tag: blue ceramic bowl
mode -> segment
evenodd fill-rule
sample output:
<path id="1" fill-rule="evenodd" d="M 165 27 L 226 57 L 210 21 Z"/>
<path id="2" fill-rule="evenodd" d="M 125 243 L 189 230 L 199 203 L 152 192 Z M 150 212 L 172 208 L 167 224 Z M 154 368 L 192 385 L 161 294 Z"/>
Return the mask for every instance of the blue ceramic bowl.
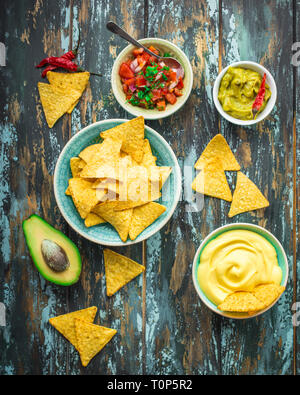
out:
<path id="1" fill-rule="evenodd" d="M 116 230 L 109 224 L 103 224 L 87 228 L 77 211 L 70 196 L 64 195 L 68 185 L 68 181 L 72 176 L 70 168 L 70 158 L 77 156 L 85 148 L 90 145 L 100 141 L 100 132 L 114 127 L 129 120 L 126 119 L 111 119 L 93 123 L 80 131 L 70 139 L 59 156 L 55 169 L 54 176 L 54 191 L 57 204 L 63 216 L 70 226 L 78 233 L 85 238 L 96 243 L 111 246 L 119 246 L 128 245 L 140 242 L 148 238 L 161 229 L 171 217 L 176 207 L 181 194 L 181 172 L 175 154 L 164 138 L 151 128 L 145 125 L 145 137 L 149 139 L 153 153 L 157 158 L 157 164 L 160 166 L 171 166 L 173 170 L 169 178 L 162 189 L 169 193 L 163 194 L 159 202 L 165 205 L 167 209 L 158 219 L 147 228 L 133 241 L 122 242 Z"/>
<path id="2" fill-rule="evenodd" d="M 281 285 L 286 286 L 288 278 L 288 261 L 284 249 L 278 240 L 268 231 L 260 226 L 246 223 L 236 223 L 223 226 L 210 233 L 203 241 L 197 251 L 194 258 L 192 273 L 194 286 L 200 298 L 205 305 L 213 311 L 225 317 L 240 319 L 252 318 L 261 314 L 268 310 L 276 303 L 279 298 L 266 308 L 257 312 L 257 313 L 249 315 L 248 313 L 239 313 L 227 312 L 219 310 L 215 304 L 207 298 L 207 297 L 200 287 L 197 277 L 198 266 L 199 266 L 201 254 L 205 246 L 212 240 L 219 236 L 223 233 L 232 230 L 243 229 L 255 232 L 267 239 L 272 244 L 276 251 L 277 255 L 278 263 L 282 271 L 282 278 Z"/>

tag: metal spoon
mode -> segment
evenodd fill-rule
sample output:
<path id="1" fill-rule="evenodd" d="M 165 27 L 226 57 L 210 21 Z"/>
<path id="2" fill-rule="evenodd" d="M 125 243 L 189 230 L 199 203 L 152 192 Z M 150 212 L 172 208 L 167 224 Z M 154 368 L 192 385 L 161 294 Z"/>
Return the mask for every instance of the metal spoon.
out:
<path id="1" fill-rule="evenodd" d="M 177 76 L 179 79 L 180 75 L 183 79 L 184 77 L 184 70 L 182 66 L 179 62 L 179 61 L 174 58 L 170 57 L 162 57 L 155 54 L 132 37 L 126 32 L 116 24 L 114 22 L 110 21 L 111 22 L 108 22 L 106 26 L 108 30 L 118 35 L 122 38 L 134 45 L 141 48 L 150 55 L 158 59 L 158 61 L 162 62 L 171 69 L 176 70 Z"/>

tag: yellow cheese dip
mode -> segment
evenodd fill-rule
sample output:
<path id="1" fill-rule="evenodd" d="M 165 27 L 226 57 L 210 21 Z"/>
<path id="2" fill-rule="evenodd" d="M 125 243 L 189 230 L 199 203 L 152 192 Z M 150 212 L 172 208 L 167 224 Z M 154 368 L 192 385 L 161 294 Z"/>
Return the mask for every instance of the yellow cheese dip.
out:
<path id="1" fill-rule="evenodd" d="M 280 284 L 282 277 L 282 271 L 278 264 L 277 256 L 275 248 L 262 236 L 254 232 L 240 229 L 228 231 L 213 239 L 206 245 L 202 251 L 198 268 L 197 277 L 200 287 L 207 297 L 218 306 L 230 294 L 236 291 L 252 291 L 257 285 L 265 283 L 273 283 Z"/>
<path id="2" fill-rule="evenodd" d="M 223 108 L 223 110 L 233 117 L 242 120 L 253 120 L 252 107 L 262 82 L 262 76 L 257 72 L 252 70 L 239 67 L 229 67 L 223 77 L 219 87 L 218 98 Z M 266 84 L 265 87 L 265 94 L 262 106 L 261 107 L 257 114 L 264 110 L 271 95 L 270 87 Z"/>

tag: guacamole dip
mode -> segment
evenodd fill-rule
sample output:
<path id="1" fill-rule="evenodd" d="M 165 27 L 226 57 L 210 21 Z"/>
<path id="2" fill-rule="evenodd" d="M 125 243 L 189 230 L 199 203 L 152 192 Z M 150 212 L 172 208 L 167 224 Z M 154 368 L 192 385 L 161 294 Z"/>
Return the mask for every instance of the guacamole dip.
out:
<path id="1" fill-rule="evenodd" d="M 242 120 L 253 120 L 252 106 L 259 90 L 262 80 L 262 76 L 256 71 L 239 67 L 229 67 L 222 79 L 219 89 L 218 98 L 223 108 L 223 110 L 233 117 Z M 262 105 L 258 112 L 259 113 L 264 110 L 268 101 L 271 96 L 271 92 L 269 87 L 266 83 L 264 100 Z"/>

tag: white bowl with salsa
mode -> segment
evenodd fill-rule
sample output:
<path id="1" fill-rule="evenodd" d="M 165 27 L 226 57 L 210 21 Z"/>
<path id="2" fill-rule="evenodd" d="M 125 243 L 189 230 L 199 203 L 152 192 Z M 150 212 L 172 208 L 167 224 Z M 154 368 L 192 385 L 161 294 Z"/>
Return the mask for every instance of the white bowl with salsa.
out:
<path id="1" fill-rule="evenodd" d="M 180 48 L 166 40 L 155 38 L 146 38 L 138 41 L 153 51 L 159 51 L 159 56 L 169 56 L 178 60 L 184 69 L 185 74 L 183 79 L 176 74 L 175 70 L 169 69 L 163 62 L 151 57 L 144 51 L 132 45 L 127 46 L 118 56 L 113 66 L 111 78 L 112 89 L 117 101 L 126 111 L 135 116 L 142 116 L 146 119 L 151 120 L 159 119 L 167 117 L 173 114 L 183 106 L 190 95 L 193 83 L 193 74 L 191 65 L 187 57 Z"/>
<path id="2" fill-rule="evenodd" d="M 284 250 L 277 238 L 264 228 L 257 225 L 246 223 L 236 223 L 223 226 L 210 233 L 202 242 L 195 255 L 192 272 L 195 289 L 202 302 L 210 309 L 221 316 L 238 319 L 245 319 L 257 316 L 267 311 L 277 302 L 278 298 L 264 309 L 249 313 L 222 311 L 218 307 L 228 294 L 240 291 L 251 291 L 251 288 L 261 284 L 274 283 L 286 287 L 288 276 L 288 261 Z"/>

